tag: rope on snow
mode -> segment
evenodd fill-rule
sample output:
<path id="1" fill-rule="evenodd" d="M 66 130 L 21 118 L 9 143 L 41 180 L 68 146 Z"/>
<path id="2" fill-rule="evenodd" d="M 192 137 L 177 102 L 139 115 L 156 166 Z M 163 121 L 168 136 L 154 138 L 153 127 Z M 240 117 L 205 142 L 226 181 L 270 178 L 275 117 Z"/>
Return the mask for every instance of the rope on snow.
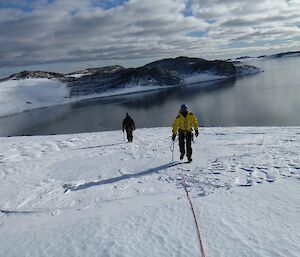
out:
<path id="1" fill-rule="evenodd" d="M 198 221 L 196 215 L 191 198 L 187 187 L 187 183 L 186 176 L 184 176 L 183 183 L 182 182 L 185 191 L 186 193 L 187 198 L 189 202 L 190 206 L 193 216 L 197 232 L 198 239 L 199 243 L 200 250 L 202 257 L 206 257 L 203 244 L 201 235 L 200 230 L 199 222 Z"/>

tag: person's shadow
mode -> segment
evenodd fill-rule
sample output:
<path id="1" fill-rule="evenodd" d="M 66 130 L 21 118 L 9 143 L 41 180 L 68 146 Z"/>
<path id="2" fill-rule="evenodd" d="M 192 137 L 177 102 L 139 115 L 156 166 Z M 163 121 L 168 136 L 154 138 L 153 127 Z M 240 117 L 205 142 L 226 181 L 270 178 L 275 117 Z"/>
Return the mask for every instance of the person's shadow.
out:
<path id="1" fill-rule="evenodd" d="M 126 143 L 114 143 L 114 144 L 98 145 L 94 146 L 90 146 L 79 148 L 74 148 L 71 150 L 82 150 L 95 148 L 99 148 L 113 146 L 125 144 Z"/>
<path id="2" fill-rule="evenodd" d="M 171 162 L 157 167 L 148 169 L 149 170 L 144 170 L 138 173 L 132 174 L 125 174 L 121 176 L 111 178 L 103 180 L 96 181 L 84 183 L 82 184 L 73 186 L 68 184 L 64 184 L 65 192 L 69 191 L 74 191 L 83 190 L 94 186 L 98 186 L 102 185 L 115 183 L 120 181 L 129 179 L 134 178 L 138 178 L 142 176 L 147 175 L 158 172 L 162 170 L 165 170 L 171 167 L 177 166 L 178 165 L 182 163 L 180 162 Z"/>

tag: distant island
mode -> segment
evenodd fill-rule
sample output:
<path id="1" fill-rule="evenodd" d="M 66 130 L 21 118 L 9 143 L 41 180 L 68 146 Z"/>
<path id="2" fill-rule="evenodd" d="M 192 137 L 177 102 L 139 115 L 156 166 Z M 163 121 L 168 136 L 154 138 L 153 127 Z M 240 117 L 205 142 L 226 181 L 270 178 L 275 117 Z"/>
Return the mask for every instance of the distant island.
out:
<path id="1" fill-rule="evenodd" d="M 256 58 L 260 59 L 263 58 L 274 58 L 291 57 L 296 57 L 300 56 L 300 51 L 288 51 L 290 52 L 276 53 L 278 54 L 266 55 L 261 55 L 257 57 L 245 56 L 238 57 L 233 60 L 240 60 Z M 232 59 L 228 59 L 229 61 Z"/>
<path id="2" fill-rule="evenodd" d="M 119 65 L 97 68 L 91 68 L 66 74 L 43 71 L 25 71 L 14 74 L 6 78 L 0 80 L 2 82 L 12 80 L 35 79 L 46 79 L 57 80 L 63 83 L 66 83 L 68 88 L 70 88 L 70 97 L 111 92 L 120 89 L 130 89 L 137 88 L 145 90 L 155 88 L 187 85 L 193 83 L 222 79 L 261 72 L 259 68 L 248 65 L 240 65 L 236 63 L 228 61 L 218 60 L 211 61 L 199 58 L 182 57 L 158 60 L 137 68 L 125 68 Z"/>

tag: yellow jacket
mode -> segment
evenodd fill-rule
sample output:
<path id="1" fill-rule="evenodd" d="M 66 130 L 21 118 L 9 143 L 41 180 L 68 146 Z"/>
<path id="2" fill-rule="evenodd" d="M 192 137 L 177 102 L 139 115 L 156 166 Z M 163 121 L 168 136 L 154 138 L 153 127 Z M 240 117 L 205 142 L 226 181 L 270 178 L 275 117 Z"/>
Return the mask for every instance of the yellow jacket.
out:
<path id="1" fill-rule="evenodd" d="M 179 112 L 178 116 L 176 118 L 173 123 L 173 127 L 172 131 L 173 135 L 176 135 L 179 128 L 180 131 L 181 130 L 190 132 L 192 129 L 193 126 L 195 130 L 198 130 L 199 125 L 196 116 L 192 113 L 188 111 L 187 116 L 185 117 Z"/>

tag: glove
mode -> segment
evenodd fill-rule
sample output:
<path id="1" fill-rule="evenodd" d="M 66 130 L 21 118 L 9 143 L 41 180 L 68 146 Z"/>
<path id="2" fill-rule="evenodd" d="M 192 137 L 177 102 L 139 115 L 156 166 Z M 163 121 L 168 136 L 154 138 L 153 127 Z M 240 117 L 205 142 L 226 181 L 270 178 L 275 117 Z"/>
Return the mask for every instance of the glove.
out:
<path id="1" fill-rule="evenodd" d="M 195 130 L 195 135 L 197 138 L 199 134 L 198 130 Z"/>
<path id="2" fill-rule="evenodd" d="M 176 135 L 172 135 L 172 140 L 175 141 L 176 137 Z"/>

